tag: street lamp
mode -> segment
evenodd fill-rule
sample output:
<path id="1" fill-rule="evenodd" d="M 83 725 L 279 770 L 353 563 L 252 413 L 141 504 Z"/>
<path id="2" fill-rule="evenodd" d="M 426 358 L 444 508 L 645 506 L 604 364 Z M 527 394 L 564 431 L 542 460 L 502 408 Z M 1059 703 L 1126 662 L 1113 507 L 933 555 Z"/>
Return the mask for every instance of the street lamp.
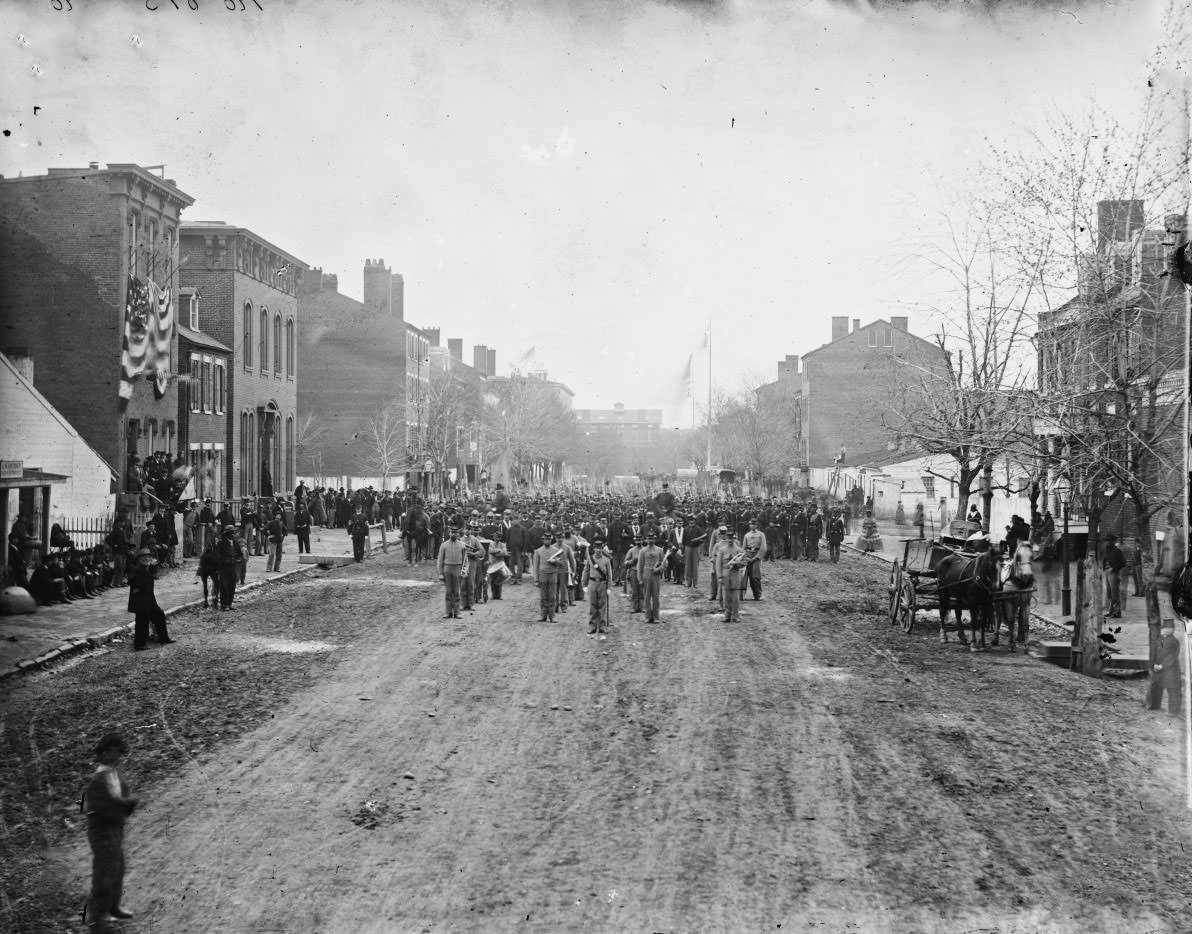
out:
<path id="1" fill-rule="evenodd" d="M 1071 607 L 1069 527 L 1070 511 L 1072 488 L 1069 480 L 1065 477 L 1061 477 L 1052 488 L 1059 499 L 1063 510 L 1062 585 L 1061 589 L 1062 601 L 1061 606 L 1062 612 L 1065 617 L 1070 615 L 1072 611 Z"/>

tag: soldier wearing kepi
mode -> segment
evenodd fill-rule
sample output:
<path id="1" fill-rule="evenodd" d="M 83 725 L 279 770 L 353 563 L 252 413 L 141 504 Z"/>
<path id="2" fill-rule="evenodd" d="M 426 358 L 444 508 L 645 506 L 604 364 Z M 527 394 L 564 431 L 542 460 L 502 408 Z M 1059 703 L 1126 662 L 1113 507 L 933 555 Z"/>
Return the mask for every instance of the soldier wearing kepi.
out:
<path id="1" fill-rule="evenodd" d="M 552 532 L 546 532 L 543 537 L 543 543 L 532 554 L 532 572 L 539 591 L 541 611 L 540 622 L 553 622 L 557 606 L 558 597 L 557 593 L 559 576 L 563 571 L 563 554 L 557 543 L 557 536 Z"/>
<path id="2" fill-rule="evenodd" d="M 749 531 L 743 536 L 743 546 L 746 557 L 746 577 L 755 601 L 761 599 L 761 563 L 766 554 L 767 544 L 764 533 L 760 531 L 758 518 L 750 518 L 749 523 Z"/>
<path id="3" fill-rule="evenodd" d="M 1180 662 L 1181 645 L 1174 633 L 1174 619 L 1164 619 L 1161 625 L 1161 638 L 1158 645 L 1156 662 L 1152 666 L 1151 683 L 1148 692 L 1148 707 L 1153 710 L 1162 710 L 1163 691 L 1167 690 L 1169 714 L 1175 715 L 1182 714 L 1182 682 Z"/>
<path id="4" fill-rule="evenodd" d="M 830 558 L 833 563 L 838 563 L 842 544 L 846 531 L 846 525 L 841 514 L 841 510 L 839 506 L 833 508 L 832 513 L 827 525 L 826 534 Z"/>
<path id="5" fill-rule="evenodd" d="M 608 589 L 613 574 L 611 561 L 602 538 L 598 537 L 592 541 L 588 559 L 585 563 L 582 578 L 582 585 L 587 588 L 590 608 L 589 634 L 606 633 L 608 626 Z"/>

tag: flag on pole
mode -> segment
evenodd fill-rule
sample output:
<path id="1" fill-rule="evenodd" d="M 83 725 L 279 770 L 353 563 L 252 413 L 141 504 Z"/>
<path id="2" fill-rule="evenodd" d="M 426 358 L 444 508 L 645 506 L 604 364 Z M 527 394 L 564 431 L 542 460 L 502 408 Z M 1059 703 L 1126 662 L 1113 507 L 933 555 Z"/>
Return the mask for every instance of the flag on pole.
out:
<path id="1" fill-rule="evenodd" d="M 694 351 L 688 359 L 684 375 L 684 399 L 692 397 L 694 393 L 693 380 Z"/>

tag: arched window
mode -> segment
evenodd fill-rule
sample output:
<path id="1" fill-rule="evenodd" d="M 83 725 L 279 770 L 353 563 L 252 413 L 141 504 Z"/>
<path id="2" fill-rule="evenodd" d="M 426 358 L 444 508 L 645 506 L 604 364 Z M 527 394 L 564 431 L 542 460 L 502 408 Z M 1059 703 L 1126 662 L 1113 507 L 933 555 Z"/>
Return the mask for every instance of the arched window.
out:
<path id="1" fill-rule="evenodd" d="M 286 326 L 286 376 L 292 379 L 295 375 L 295 323 L 293 317 L 287 319 Z"/>
<path id="2" fill-rule="evenodd" d="M 283 351 L 282 340 L 282 319 L 279 313 L 274 317 L 274 331 L 273 340 L 274 344 L 273 363 L 274 376 L 280 376 L 282 372 L 282 355 Z"/>
<path id="3" fill-rule="evenodd" d="M 253 365 L 253 310 L 251 302 L 245 302 L 243 309 L 242 322 L 243 333 L 242 346 L 243 365 L 245 369 L 251 369 Z"/>
<path id="4" fill-rule="evenodd" d="M 261 372 L 265 372 L 269 366 L 268 355 L 269 323 L 269 315 L 267 309 L 262 307 L 260 314 L 259 357 L 259 364 Z"/>
<path id="5" fill-rule="evenodd" d="M 292 489 L 296 486 L 295 477 L 295 448 L 294 425 L 294 416 L 287 416 L 285 442 L 286 474 L 286 489 Z"/>

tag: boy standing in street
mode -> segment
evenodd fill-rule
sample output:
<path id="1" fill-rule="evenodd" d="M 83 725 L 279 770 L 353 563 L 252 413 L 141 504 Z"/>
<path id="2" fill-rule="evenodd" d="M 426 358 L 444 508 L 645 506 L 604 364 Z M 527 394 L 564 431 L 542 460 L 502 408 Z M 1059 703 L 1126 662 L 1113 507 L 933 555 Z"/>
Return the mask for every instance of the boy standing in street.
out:
<path id="1" fill-rule="evenodd" d="M 91 890 L 86 909 L 86 917 L 94 931 L 109 931 L 111 919 L 128 920 L 132 915 L 121 907 L 125 866 L 123 847 L 125 821 L 137 806 L 137 799 L 131 796 L 127 785 L 116 770 L 129 749 L 120 734 L 111 733 L 104 736 L 95 748 L 95 756 L 99 764 L 84 793 L 82 805 L 87 816 L 89 845 L 93 853 Z"/>

